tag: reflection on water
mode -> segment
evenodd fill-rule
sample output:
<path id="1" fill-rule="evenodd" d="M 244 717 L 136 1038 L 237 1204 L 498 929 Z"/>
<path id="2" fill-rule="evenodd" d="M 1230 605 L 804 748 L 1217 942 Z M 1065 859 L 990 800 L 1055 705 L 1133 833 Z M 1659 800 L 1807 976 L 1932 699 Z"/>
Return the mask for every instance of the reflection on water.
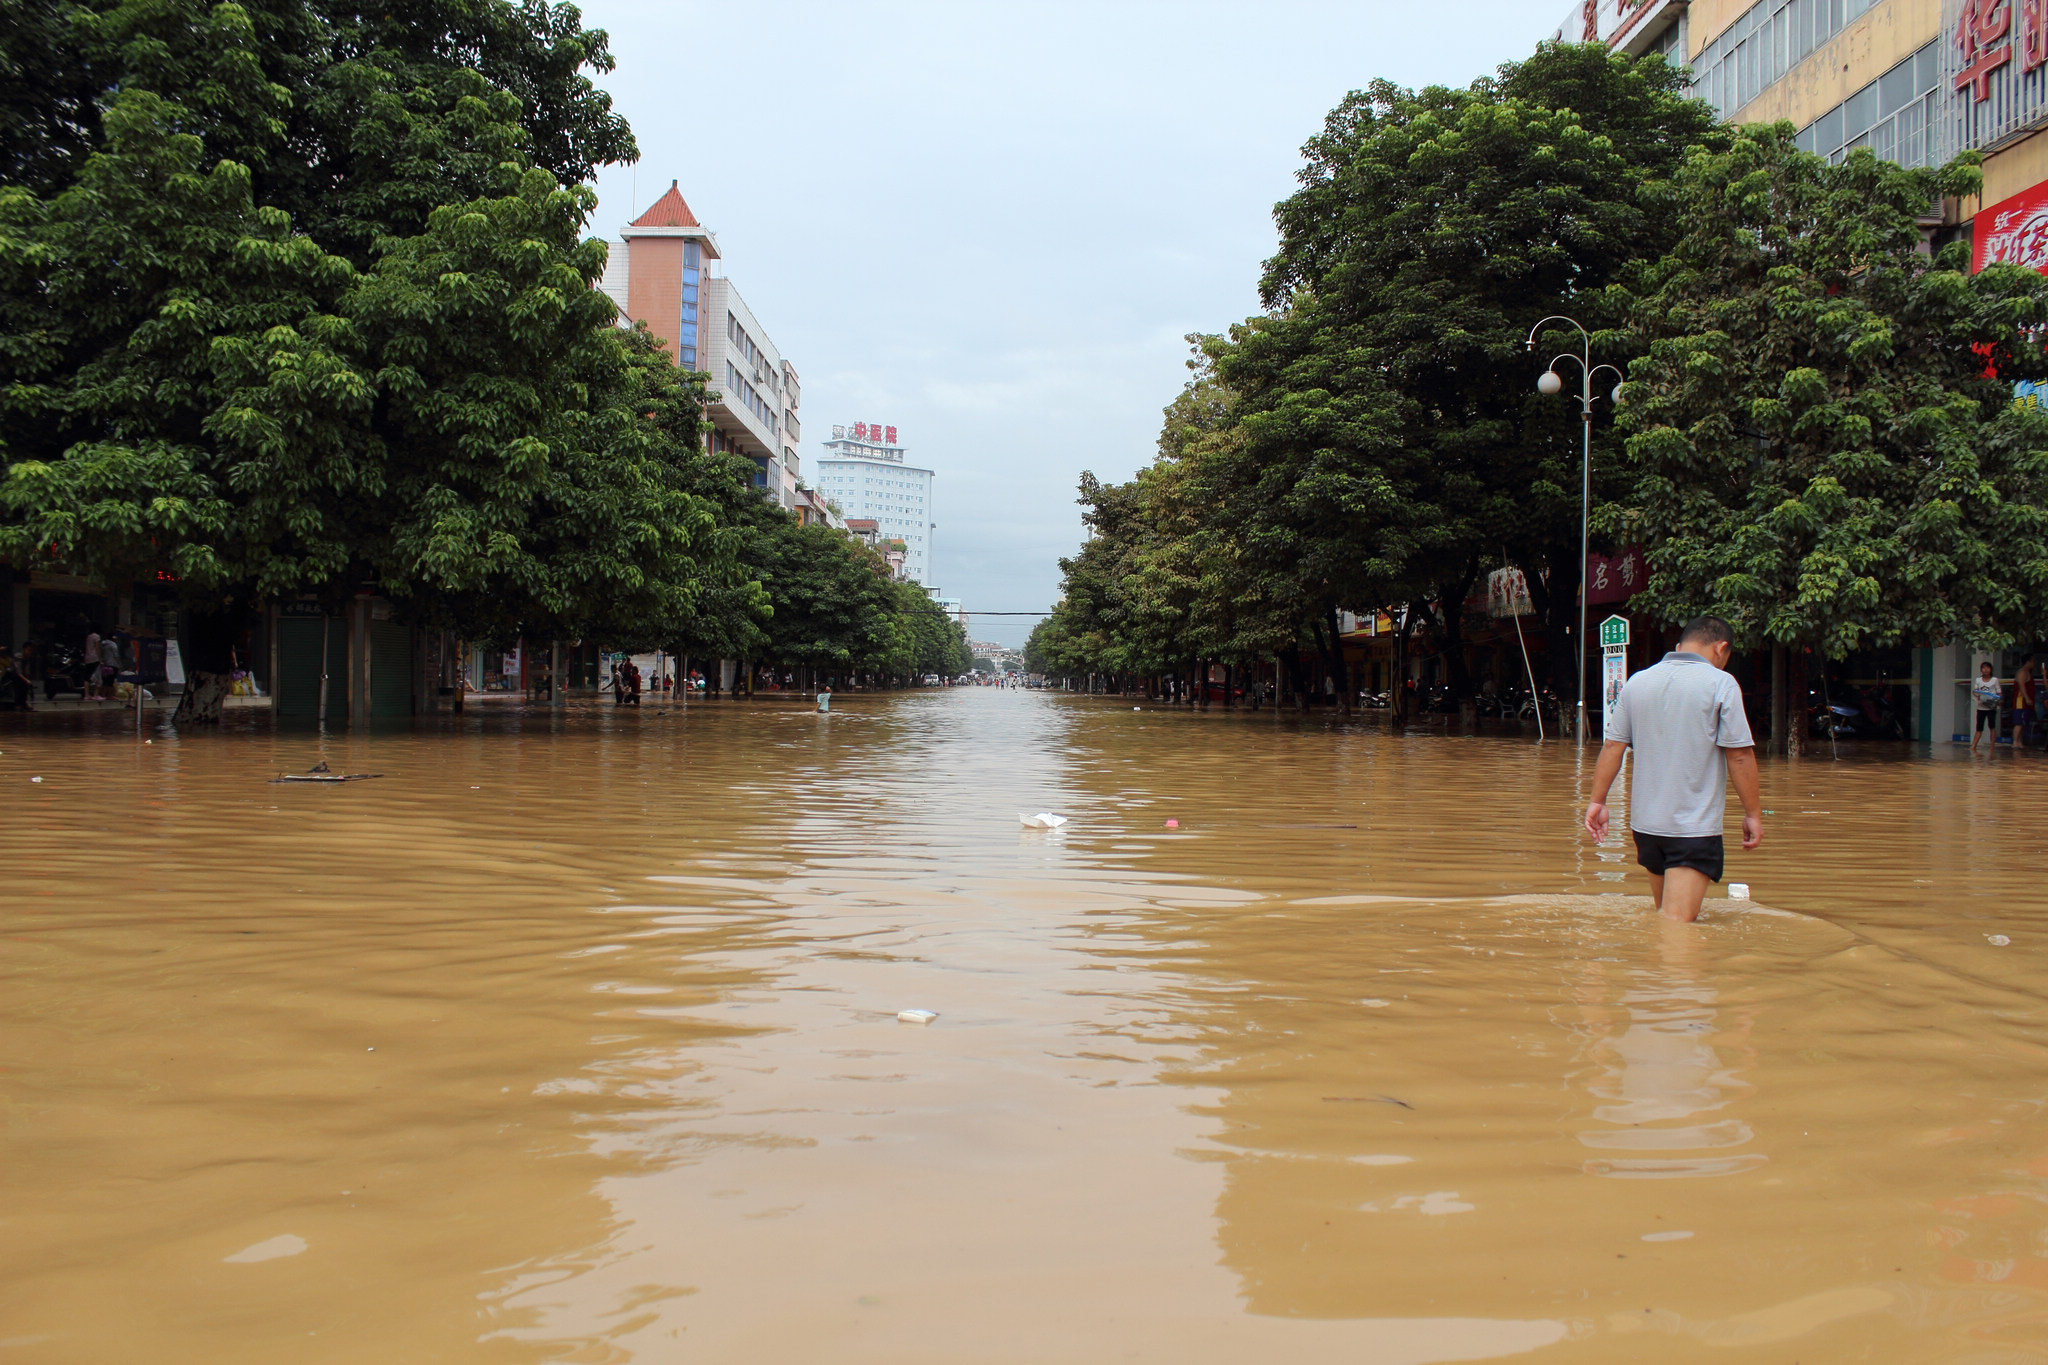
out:
<path id="1" fill-rule="evenodd" d="M 1771 842 L 1735 863 L 1760 904 L 1679 927 L 1650 916 L 1628 864 L 1575 836 L 1576 752 L 1517 740 L 1396 736 L 1287 717 L 1143 712 L 1087 699 L 976 691 L 846 700 L 828 717 L 766 705 L 553 713 L 487 706 L 416 729 L 323 738 L 234 714 L 228 733 L 139 744 L 107 718 L 7 718 L 0 739 L 8 990 L 0 1000 L 0 1361 L 1335 1360 L 1725 1358 L 1725 1348 L 1795 1342 L 1821 1356 L 2023 1361 L 2048 1355 L 2048 1162 L 2032 848 L 2043 765 L 1869 760 L 1767 766 Z M 325 790 L 267 784 L 320 758 L 386 779 Z M 1017 811 L 1069 814 L 1058 834 L 1020 830 Z"/>
<path id="2" fill-rule="evenodd" d="M 1610 1127 L 1578 1133 L 1579 1142 L 1604 1154 L 1585 1163 L 1586 1173 L 1613 1178 L 1656 1179 L 1731 1175 L 1761 1165 L 1767 1158 L 1759 1153 L 1728 1155 L 1723 1150 L 1748 1145 L 1755 1135 L 1750 1125 L 1737 1118 L 1707 1119 L 1727 1107 L 1731 1093 L 1744 1088 L 1733 1071 L 1724 1069 L 1717 1043 L 1715 992 L 1698 974 L 1706 946 L 1698 926 L 1664 922 L 1652 926 L 1659 936 L 1657 970 L 1641 974 L 1619 997 L 1626 1021 L 1610 1031 L 1611 1010 L 1589 1010 L 1587 1056 L 1602 1067 L 1602 1075 L 1587 1085 L 1593 1095 L 1606 1102 L 1593 1109 L 1592 1118 Z M 1745 1050 L 1745 1036 L 1719 1038 L 1721 1047 Z M 1740 1032 L 1746 1035 L 1751 1021 L 1744 1019 Z"/>

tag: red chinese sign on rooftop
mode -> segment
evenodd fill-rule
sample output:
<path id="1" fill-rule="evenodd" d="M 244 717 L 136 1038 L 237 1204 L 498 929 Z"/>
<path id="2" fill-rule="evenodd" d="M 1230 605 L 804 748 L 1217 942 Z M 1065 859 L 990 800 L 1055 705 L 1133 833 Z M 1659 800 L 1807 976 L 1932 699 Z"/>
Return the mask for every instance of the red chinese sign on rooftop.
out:
<path id="1" fill-rule="evenodd" d="M 852 428 L 853 440 L 891 445 L 897 444 L 897 429 L 892 426 L 864 422 L 854 423 Z"/>
<path id="2" fill-rule="evenodd" d="M 1974 99 L 1979 103 L 1990 98 L 1990 81 L 1993 74 L 2011 60 L 2012 0 L 1962 0 L 1953 42 L 1961 58 L 1961 65 L 1954 78 L 1954 90 L 1974 87 Z"/>

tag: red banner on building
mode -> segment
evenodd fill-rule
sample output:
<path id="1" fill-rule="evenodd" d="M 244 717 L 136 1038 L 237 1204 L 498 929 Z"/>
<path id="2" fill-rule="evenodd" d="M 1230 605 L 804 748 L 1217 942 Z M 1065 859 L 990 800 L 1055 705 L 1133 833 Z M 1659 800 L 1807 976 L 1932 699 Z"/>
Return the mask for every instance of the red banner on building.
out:
<path id="1" fill-rule="evenodd" d="M 1627 600 L 1643 587 L 1647 579 L 1647 568 L 1640 548 L 1632 546 L 1611 557 L 1598 554 L 1589 554 L 1587 564 L 1587 605 L 1599 605 L 1619 603 Z"/>
<path id="2" fill-rule="evenodd" d="M 1995 263 L 2013 263 L 2048 274 L 2048 181 L 1982 210 L 1975 214 L 1973 272 Z"/>

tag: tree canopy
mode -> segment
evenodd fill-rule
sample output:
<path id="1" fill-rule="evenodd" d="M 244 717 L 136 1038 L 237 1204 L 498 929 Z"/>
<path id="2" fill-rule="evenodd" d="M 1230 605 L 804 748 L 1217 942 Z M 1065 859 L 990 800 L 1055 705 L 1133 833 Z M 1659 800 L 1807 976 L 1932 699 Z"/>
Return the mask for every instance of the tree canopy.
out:
<path id="1" fill-rule="evenodd" d="M 2048 318 L 2048 282 L 2035 272 L 2001 264 L 1971 276 L 1962 242 L 1930 255 L 1917 220 L 1942 196 L 1976 193 L 1981 179 L 1968 159 L 1939 172 L 1897 167 L 1863 151 L 1834 166 L 1795 149 L 1788 125 L 1744 129 L 1725 155 L 1695 155 L 1678 178 L 1676 205 L 1689 230 L 1662 262 L 1636 317 L 1648 353 L 1633 365 L 1623 413 L 1634 492 L 1605 518 L 1613 534 L 1643 542 L 1652 574 L 1642 606 L 1674 619 L 1710 610 L 1731 620 L 1745 644 L 1815 645 L 1831 656 L 1874 645 L 1937 643 L 1956 635 L 1988 646 L 2048 628 L 2048 414 L 2013 405 L 2011 380 L 2048 375 L 2038 338 Z"/>
<path id="2" fill-rule="evenodd" d="M 2011 381 L 2048 374 L 2042 343 L 2048 282 L 2011 266 L 1969 275 L 1961 246 L 1930 251 L 1929 206 L 1978 188 L 1972 156 L 1938 172 L 1898 168 L 1861 149 L 1837 166 L 1797 151 L 1789 124 L 1734 130 L 1686 94 L 1682 70 L 1589 45 L 1549 45 L 1467 88 L 1410 91 L 1379 81 L 1344 99 L 1305 148 L 1300 190 L 1275 208 L 1281 243 L 1260 281 L 1264 312 L 1196 343 L 1193 378 L 1168 408 L 1154 460 L 1125 484 L 1080 480 L 1089 540 L 1063 564 L 1064 596 L 1028 651 L 1038 672 L 1134 676 L 1317 653 L 1340 699 L 1351 692 L 1337 638 L 1339 612 L 1391 612 L 1401 638 L 1422 629 L 1454 695 L 1465 695 L 1464 605 L 1490 567 L 1524 568 L 1560 694 L 1572 691 L 1580 542 L 1582 433 L 1590 429 L 1593 524 L 1602 546 L 1644 545 L 1653 577 L 1631 608 L 1673 621 L 1712 608 L 1734 621 L 1745 643 L 1811 646 L 1833 657 L 1866 645 L 2006 640 L 2048 629 L 2048 415 L 2013 407 Z M 1557 313 L 1584 323 L 1594 359 L 1627 370 L 1618 424 L 1605 400 L 1583 429 L 1577 401 L 1539 394 L 1534 381 L 1547 364 L 1576 392 L 1584 340 Z"/>

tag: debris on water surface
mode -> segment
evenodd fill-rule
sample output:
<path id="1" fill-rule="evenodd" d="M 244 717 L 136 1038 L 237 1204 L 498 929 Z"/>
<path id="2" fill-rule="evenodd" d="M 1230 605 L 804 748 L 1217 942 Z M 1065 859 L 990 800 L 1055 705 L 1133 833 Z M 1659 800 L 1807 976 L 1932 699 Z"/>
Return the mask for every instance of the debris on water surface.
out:
<path id="1" fill-rule="evenodd" d="M 906 1009 L 898 1012 L 897 1019 L 901 1022 L 923 1025 L 928 1024 L 938 1017 L 936 1012 L 923 1009 Z"/>
<path id="2" fill-rule="evenodd" d="M 1747 883 L 1729 883 L 1728 890 L 1729 899 L 1744 900 L 1750 899 L 1750 888 Z"/>
<path id="3" fill-rule="evenodd" d="M 1024 828 L 1055 830 L 1068 823 L 1068 818 L 1049 812 L 1041 812 L 1035 815 L 1019 814 L 1020 821 Z"/>
<path id="4" fill-rule="evenodd" d="M 1371 1096 L 1323 1096 L 1324 1102 L 1380 1103 L 1399 1106 L 1405 1109 L 1413 1110 L 1414 1106 L 1406 1101 L 1398 1098 L 1384 1095 L 1375 1095 Z"/>
<path id="5" fill-rule="evenodd" d="M 334 774 L 326 762 L 322 761 L 302 774 L 284 774 L 272 780 L 273 784 L 280 783 L 338 783 L 383 777 L 382 773 L 358 773 Z"/>
<path id="6" fill-rule="evenodd" d="M 2011 940 L 2008 936 L 2001 934 L 1992 934 L 1986 936 L 1987 942 L 1994 946 L 2009 946 Z"/>
<path id="7" fill-rule="evenodd" d="M 284 1234 L 252 1245 L 223 1258 L 226 1263 L 255 1263 L 302 1254 L 309 1244 L 302 1238 L 291 1234 Z"/>
<path id="8" fill-rule="evenodd" d="M 32 776 L 30 780 L 33 783 L 41 783 L 44 779 L 39 775 L 35 776 Z"/>
<path id="9" fill-rule="evenodd" d="M 1178 829 L 1180 827 L 1177 819 L 1169 818 L 1165 823 L 1165 828 L 1172 830 Z"/>

